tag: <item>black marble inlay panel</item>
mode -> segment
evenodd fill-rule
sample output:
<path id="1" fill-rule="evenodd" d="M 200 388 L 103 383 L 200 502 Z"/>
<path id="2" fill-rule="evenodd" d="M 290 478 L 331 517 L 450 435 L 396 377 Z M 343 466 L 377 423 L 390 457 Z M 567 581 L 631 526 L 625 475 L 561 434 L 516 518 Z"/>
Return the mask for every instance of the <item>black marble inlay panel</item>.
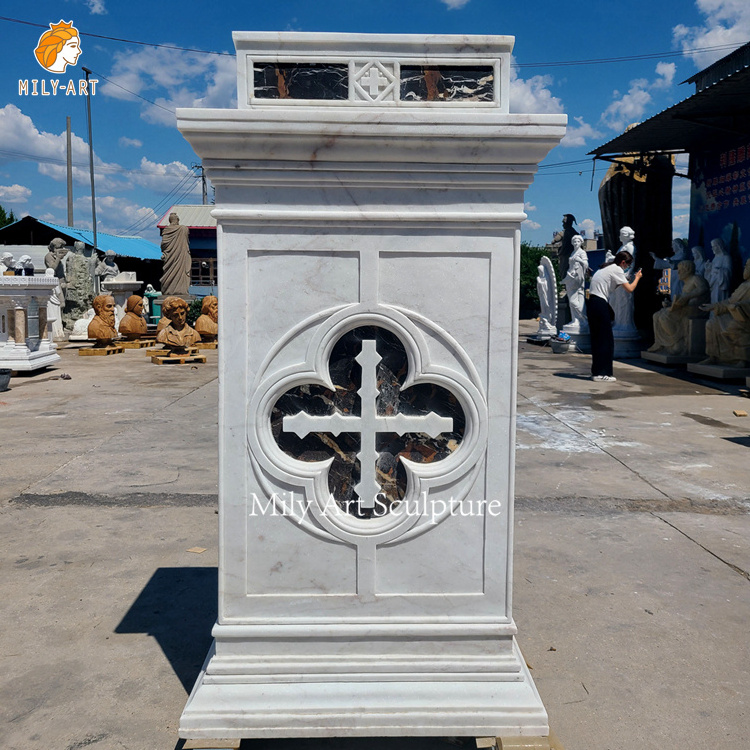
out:
<path id="1" fill-rule="evenodd" d="M 429 463 L 446 457 L 461 444 L 465 430 L 465 415 L 454 395 L 444 388 L 425 382 L 401 391 L 408 369 L 405 347 L 396 335 L 376 326 L 358 328 L 342 336 L 333 349 L 329 369 L 336 392 L 317 385 L 304 385 L 287 391 L 275 404 L 272 415 L 272 432 L 277 443 L 288 456 L 305 461 L 321 461 L 334 457 L 328 476 L 329 490 L 339 506 L 358 517 L 365 518 L 382 515 L 402 500 L 406 490 L 406 473 L 400 457 L 419 463 Z M 431 438 L 423 433 L 403 434 L 379 433 L 376 440 L 377 460 L 377 478 L 383 493 L 374 509 L 360 508 L 354 486 L 360 481 L 360 468 L 357 454 L 360 449 L 360 433 L 334 435 L 322 432 L 299 438 L 295 433 L 282 431 L 282 417 L 304 411 L 311 415 L 329 415 L 336 412 L 360 416 L 361 402 L 357 392 L 361 385 L 361 366 L 355 359 L 362 349 L 362 339 L 375 339 L 378 353 L 382 358 L 377 367 L 378 395 L 376 412 L 380 415 L 402 414 L 419 415 L 435 412 L 438 416 L 453 417 L 453 431 Z"/>
<path id="2" fill-rule="evenodd" d="M 334 100 L 348 100 L 348 66 L 343 64 L 297 63 L 261 63 L 254 66 L 254 94 L 256 98 L 273 99 Z"/>
<path id="3" fill-rule="evenodd" d="M 456 101 L 460 100 L 483 101 L 494 101 L 494 70 L 492 66 L 431 66 L 401 66 L 401 99 L 405 101 Z"/>

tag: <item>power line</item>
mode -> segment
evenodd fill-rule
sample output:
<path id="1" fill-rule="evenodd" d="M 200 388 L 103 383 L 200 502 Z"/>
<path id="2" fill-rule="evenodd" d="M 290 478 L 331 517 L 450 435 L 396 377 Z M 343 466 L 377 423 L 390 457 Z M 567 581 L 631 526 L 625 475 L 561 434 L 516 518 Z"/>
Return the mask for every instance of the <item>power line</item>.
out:
<path id="1" fill-rule="evenodd" d="M 563 67 L 581 65 L 598 65 L 619 62 L 626 62 L 667 57 L 679 57 L 691 55 L 697 53 L 734 49 L 742 44 L 722 44 L 709 46 L 689 48 L 676 51 L 659 52 L 625 56 L 563 61 L 556 61 L 525 63 L 513 63 L 512 67 L 518 68 L 541 67 Z M 166 44 L 146 42 L 142 41 L 95 34 L 87 32 L 81 32 L 82 36 L 128 44 L 219 56 L 234 56 L 235 52 L 219 52 Z M 41 24 L 14 18 L 0 16 L 0 20 L 34 27 L 47 29 L 50 24 Z"/>
<path id="2" fill-rule="evenodd" d="M 117 87 L 148 103 L 172 114 L 176 114 L 176 110 L 171 108 L 165 107 L 131 90 L 112 80 L 100 73 L 94 71 L 100 78 Z"/>

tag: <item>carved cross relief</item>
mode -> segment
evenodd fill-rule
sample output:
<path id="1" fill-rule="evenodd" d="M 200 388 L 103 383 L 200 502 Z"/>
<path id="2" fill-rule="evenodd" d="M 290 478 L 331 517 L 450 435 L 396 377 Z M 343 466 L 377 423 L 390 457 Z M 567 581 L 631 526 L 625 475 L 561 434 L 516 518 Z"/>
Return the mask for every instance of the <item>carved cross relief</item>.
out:
<path id="1" fill-rule="evenodd" d="M 464 413 L 452 393 L 437 384 L 420 383 L 401 390 L 408 368 L 405 348 L 396 336 L 381 328 L 370 326 L 356 329 L 341 337 L 334 348 L 329 366 L 335 392 L 314 384 L 300 386 L 285 393 L 277 402 L 272 415 L 273 434 L 278 444 L 286 453 L 297 460 L 318 461 L 335 456 L 328 477 L 329 491 L 341 508 L 358 517 L 367 518 L 382 516 L 398 504 L 405 494 L 407 477 L 401 458 L 420 463 L 441 460 L 454 451 L 462 441 L 465 425 Z"/>

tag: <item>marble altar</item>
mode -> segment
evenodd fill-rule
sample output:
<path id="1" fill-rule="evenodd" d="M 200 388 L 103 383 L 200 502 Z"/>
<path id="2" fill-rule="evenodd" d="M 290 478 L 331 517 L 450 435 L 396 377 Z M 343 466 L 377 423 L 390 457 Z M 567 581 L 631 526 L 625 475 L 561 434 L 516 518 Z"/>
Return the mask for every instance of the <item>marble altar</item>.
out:
<path id="1" fill-rule="evenodd" d="M 47 367 L 60 361 L 47 318 L 48 302 L 59 286 L 59 279 L 52 276 L 43 275 L 33 276 L 15 276 L 1 275 L 0 280 L 0 367 L 18 371 L 31 371 Z"/>
<path id="2" fill-rule="evenodd" d="M 515 393 L 520 235 L 525 193 L 541 161 L 565 134 L 565 115 L 508 114 L 512 37 L 323 34 L 291 33 L 237 33 L 238 109 L 178 109 L 178 127 L 197 153 L 216 190 L 220 317 L 220 591 L 213 647 L 180 720 L 180 736 L 210 743 L 210 738 L 422 735 L 548 737 L 548 718 L 519 649 L 511 607 Z"/>

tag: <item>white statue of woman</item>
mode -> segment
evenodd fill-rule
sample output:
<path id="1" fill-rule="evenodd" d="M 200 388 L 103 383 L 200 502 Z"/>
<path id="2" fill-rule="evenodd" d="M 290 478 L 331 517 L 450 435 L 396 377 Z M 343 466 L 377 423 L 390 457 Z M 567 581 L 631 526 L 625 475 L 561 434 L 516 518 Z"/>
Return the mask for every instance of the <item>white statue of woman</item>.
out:
<path id="1" fill-rule="evenodd" d="M 64 333 L 61 310 L 62 310 L 62 292 L 59 278 L 57 285 L 53 291 L 47 303 L 47 320 L 51 327 L 53 341 L 63 339 Z M 55 278 L 55 270 L 52 268 L 47 268 L 45 272 L 45 276 Z"/>
<path id="2" fill-rule="evenodd" d="M 711 291 L 711 305 L 726 299 L 730 296 L 729 295 L 732 272 L 731 259 L 722 240 L 716 237 L 711 243 L 711 247 L 714 253 L 714 257 L 710 264 L 706 263 L 706 280 L 708 281 Z"/>
<path id="3" fill-rule="evenodd" d="M 538 267 L 537 289 L 540 305 L 539 328 L 536 336 L 555 336 L 557 332 L 556 322 L 557 316 L 557 287 L 554 269 L 550 260 L 547 256 L 543 256 Z"/>
<path id="4" fill-rule="evenodd" d="M 588 333 L 588 322 L 585 310 L 585 284 L 588 267 L 588 257 L 583 248 L 584 241 L 582 235 L 574 235 L 571 240 L 573 249 L 568 261 L 568 271 L 563 281 L 565 285 L 572 319 L 570 323 L 564 326 L 564 331 L 568 333 Z"/>
<path id="5" fill-rule="evenodd" d="M 694 246 L 691 250 L 692 255 L 695 266 L 695 275 L 706 278 L 704 277 L 706 263 L 705 258 L 705 254 L 703 248 L 699 246 Z"/>
<path id="6" fill-rule="evenodd" d="M 635 334 L 634 313 L 634 302 L 633 295 L 627 292 L 622 286 L 618 286 L 612 293 L 610 297 L 610 304 L 614 311 L 615 317 L 613 331 L 622 333 Z M 636 250 L 634 244 L 635 231 L 631 228 L 627 226 L 621 228 L 620 235 L 621 246 L 618 251 L 626 249 L 633 257 L 633 264 L 624 271 L 629 282 L 633 281 L 636 268 Z"/>

